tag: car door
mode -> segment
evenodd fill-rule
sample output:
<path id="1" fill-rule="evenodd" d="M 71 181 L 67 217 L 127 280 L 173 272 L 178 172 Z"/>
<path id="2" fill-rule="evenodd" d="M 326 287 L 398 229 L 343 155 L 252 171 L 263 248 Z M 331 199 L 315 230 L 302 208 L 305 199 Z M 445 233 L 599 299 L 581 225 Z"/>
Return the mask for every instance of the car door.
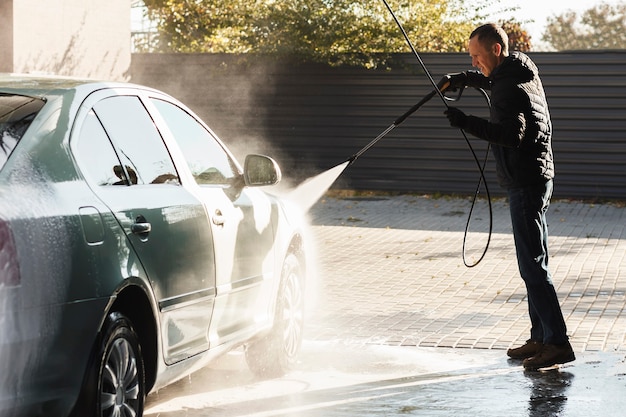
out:
<path id="1" fill-rule="evenodd" d="M 208 331 L 215 295 L 215 268 L 212 235 L 204 205 L 182 185 L 172 160 L 158 131 L 138 96 L 130 95 L 116 95 L 97 99 L 86 115 L 80 133 L 82 141 L 102 141 L 114 146 L 116 157 L 111 165 L 112 158 L 92 158 L 92 166 L 87 170 L 106 171 L 111 179 L 97 185 L 96 192 L 117 218 L 146 272 L 158 303 L 163 350 L 166 363 L 172 363 L 208 349 Z M 134 275 L 130 269 L 127 275 Z"/>
<path id="2" fill-rule="evenodd" d="M 244 339 L 268 322 L 271 300 L 271 288 L 275 265 L 274 228 L 277 212 L 267 195 L 259 190 L 246 187 L 238 167 L 231 156 L 214 136 L 190 114 L 176 104 L 164 99 L 152 98 L 152 102 L 158 110 L 182 152 L 190 171 L 199 188 L 199 194 L 209 214 L 215 243 L 217 294 L 213 318 L 210 327 L 211 346 L 234 340 Z"/>

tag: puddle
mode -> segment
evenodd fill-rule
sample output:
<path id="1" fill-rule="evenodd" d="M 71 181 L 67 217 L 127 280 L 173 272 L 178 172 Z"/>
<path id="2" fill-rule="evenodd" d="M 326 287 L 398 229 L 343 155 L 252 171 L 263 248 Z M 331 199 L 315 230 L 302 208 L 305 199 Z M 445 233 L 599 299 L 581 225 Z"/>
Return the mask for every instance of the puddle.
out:
<path id="1" fill-rule="evenodd" d="M 581 354 L 576 362 L 560 370 L 548 372 L 525 372 L 519 363 L 507 360 L 503 350 L 424 348 L 349 344 L 338 342 L 306 342 L 297 369 L 282 378 L 267 380 L 256 380 L 246 368 L 242 352 L 234 351 L 214 366 L 200 371 L 188 378 L 149 396 L 144 415 L 158 417 L 197 417 L 209 415 L 249 417 L 281 416 L 300 417 L 408 416 L 563 417 L 586 417 L 594 415 L 621 416 L 626 405 L 623 355 L 599 353 Z"/>

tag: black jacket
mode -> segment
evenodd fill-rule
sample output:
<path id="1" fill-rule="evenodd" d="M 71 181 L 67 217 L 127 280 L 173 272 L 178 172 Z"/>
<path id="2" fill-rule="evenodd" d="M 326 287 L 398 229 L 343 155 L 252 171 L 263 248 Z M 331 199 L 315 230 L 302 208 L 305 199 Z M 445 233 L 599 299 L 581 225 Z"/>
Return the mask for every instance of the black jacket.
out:
<path id="1" fill-rule="evenodd" d="M 534 184 L 544 183 L 554 177 L 553 155 L 551 146 L 552 126 L 544 90 L 536 66 L 528 56 L 519 52 L 514 52 L 494 69 L 488 78 L 478 72 L 468 71 L 468 86 L 477 87 L 491 90 L 490 121 L 474 116 L 467 116 L 465 130 L 470 133 L 491 143 L 496 161 L 498 181 L 505 188 L 514 188 Z"/>

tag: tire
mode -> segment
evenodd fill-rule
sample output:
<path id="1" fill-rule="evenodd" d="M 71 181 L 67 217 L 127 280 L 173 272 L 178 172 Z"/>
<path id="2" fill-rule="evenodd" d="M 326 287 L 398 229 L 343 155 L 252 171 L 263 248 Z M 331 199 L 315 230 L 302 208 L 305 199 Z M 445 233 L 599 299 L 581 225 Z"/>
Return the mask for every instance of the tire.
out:
<path id="1" fill-rule="evenodd" d="M 247 363 L 252 372 L 260 377 L 267 378 L 280 377 L 290 370 L 296 362 L 302 343 L 304 320 L 304 268 L 299 258 L 293 253 L 289 253 L 285 258 L 281 274 L 281 281 L 275 314 L 274 325 L 270 333 L 263 338 L 250 343 L 246 345 L 245 354 Z"/>
<path id="2" fill-rule="evenodd" d="M 91 364 L 77 407 L 74 411 L 73 416 L 122 417 L 141 417 L 143 413 L 145 394 L 145 373 L 139 340 L 129 320 L 122 313 L 112 312 L 107 318 L 104 325 L 101 338 L 95 348 L 96 353 Z"/>

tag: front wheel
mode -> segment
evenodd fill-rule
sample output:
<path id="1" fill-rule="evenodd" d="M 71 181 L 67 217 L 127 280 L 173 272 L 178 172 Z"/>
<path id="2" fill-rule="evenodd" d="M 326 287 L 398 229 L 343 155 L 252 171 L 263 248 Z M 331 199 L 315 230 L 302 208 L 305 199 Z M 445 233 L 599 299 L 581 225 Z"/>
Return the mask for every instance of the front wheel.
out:
<path id="1" fill-rule="evenodd" d="M 245 347 L 246 360 L 250 369 L 257 375 L 263 377 L 276 377 L 284 375 L 295 364 L 302 343 L 304 320 L 304 266 L 296 254 L 290 252 L 285 259 L 282 270 L 280 287 L 275 315 L 274 325 L 270 333 L 262 339 L 252 342 Z"/>

